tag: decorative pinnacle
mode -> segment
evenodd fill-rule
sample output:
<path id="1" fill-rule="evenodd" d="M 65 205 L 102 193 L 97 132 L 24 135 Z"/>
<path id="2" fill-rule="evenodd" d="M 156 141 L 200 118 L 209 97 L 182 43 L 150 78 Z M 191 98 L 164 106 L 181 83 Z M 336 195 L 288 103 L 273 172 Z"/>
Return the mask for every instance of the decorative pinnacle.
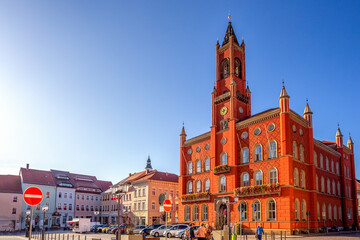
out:
<path id="1" fill-rule="evenodd" d="M 284 88 L 284 79 L 282 79 L 282 85 Z"/>
<path id="2" fill-rule="evenodd" d="M 306 98 L 306 104 L 308 104 L 308 98 Z"/>

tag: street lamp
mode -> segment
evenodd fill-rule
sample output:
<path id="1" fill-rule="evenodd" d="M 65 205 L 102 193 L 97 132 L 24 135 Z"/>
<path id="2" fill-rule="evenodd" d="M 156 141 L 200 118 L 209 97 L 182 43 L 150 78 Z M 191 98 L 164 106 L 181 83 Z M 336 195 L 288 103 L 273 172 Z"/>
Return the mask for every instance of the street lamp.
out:
<path id="1" fill-rule="evenodd" d="M 94 214 L 96 218 L 97 218 L 97 216 L 101 213 L 98 211 L 94 211 Z M 96 221 L 97 219 L 96 220 L 95 218 L 95 222 L 98 222 Z"/>
<path id="2" fill-rule="evenodd" d="M 30 217 L 31 211 L 29 210 L 26 211 L 25 224 L 25 229 L 26 233 L 25 235 L 27 238 L 29 233 L 30 227 L 29 227 L 30 225 Z"/>
<path id="3" fill-rule="evenodd" d="M 115 185 L 111 187 L 112 189 L 112 193 L 117 197 L 118 205 L 118 227 L 116 236 L 116 240 L 120 240 L 121 233 L 120 226 L 120 213 L 121 215 L 120 206 L 120 202 L 122 197 L 128 192 L 130 185 L 130 183 L 125 183 L 121 184 Z"/>
<path id="4" fill-rule="evenodd" d="M 48 206 L 43 206 L 42 209 L 43 215 L 43 219 L 42 234 L 42 240 L 45 240 L 45 215 L 49 208 Z"/>

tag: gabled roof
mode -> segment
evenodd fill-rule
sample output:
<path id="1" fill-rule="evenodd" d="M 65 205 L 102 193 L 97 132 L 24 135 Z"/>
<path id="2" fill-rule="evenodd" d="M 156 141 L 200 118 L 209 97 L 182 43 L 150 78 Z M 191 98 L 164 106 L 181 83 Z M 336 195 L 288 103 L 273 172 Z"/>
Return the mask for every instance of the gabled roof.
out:
<path id="1" fill-rule="evenodd" d="M 22 194 L 22 192 L 21 179 L 19 175 L 0 175 L 0 192 L 3 193 L 15 193 Z"/>
<path id="2" fill-rule="evenodd" d="M 70 186 L 65 186 L 61 184 L 71 184 L 73 188 L 75 185 L 73 184 L 75 184 L 71 176 L 70 172 L 66 171 L 56 170 L 51 169 L 50 171 L 51 171 L 55 184 L 60 187 L 68 187 Z"/>
<path id="3" fill-rule="evenodd" d="M 160 172 L 156 170 L 139 179 L 138 181 L 149 180 L 167 181 L 170 182 L 178 182 L 178 175 L 166 172 Z"/>
<path id="4" fill-rule="evenodd" d="M 21 168 L 20 171 L 23 181 L 23 183 L 33 184 L 49 186 L 55 186 L 55 183 L 51 172 L 49 171 L 38 170 L 25 168 Z"/>
<path id="5" fill-rule="evenodd" d="M 112 186 L 112 183 L 113 182 L 109 181 L 98 180 L 99 185 L 100 184 L 102 191 L 104 191 L 108 189 Z"/>

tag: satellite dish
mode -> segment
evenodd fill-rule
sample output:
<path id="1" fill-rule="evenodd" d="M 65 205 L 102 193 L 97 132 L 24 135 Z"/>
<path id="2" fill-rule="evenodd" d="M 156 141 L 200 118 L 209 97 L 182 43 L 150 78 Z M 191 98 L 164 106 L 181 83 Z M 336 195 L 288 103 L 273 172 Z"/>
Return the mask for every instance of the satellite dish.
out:
<path id="1" fill-rule="evenodd" d="M 162 192 L 159 196 L 159 204 L 162 206 L 165 200 L 165 194 L 163 193 Z"/>

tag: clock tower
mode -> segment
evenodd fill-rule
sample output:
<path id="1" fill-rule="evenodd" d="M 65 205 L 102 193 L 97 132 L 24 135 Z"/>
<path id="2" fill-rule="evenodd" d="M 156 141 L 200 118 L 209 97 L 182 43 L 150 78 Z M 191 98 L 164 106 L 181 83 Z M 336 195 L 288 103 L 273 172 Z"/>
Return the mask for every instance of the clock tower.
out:
<path id="1" fill-rule="evenodd" d="M 227 129 L 230 121 L 234 120 L 235 122 L 246 118 L 251 115 L 251 93 L 249 88 L 246 83 L 245 64 L 245 45 L 244 40 L 239 44 L 230 20 L 231 18 L 229 15 L 229 21 L 228 26 L 222 45 L 217 42 L 216 47 L 216 85 L 212 94 L 212 125 L 218 131 Z"/>

